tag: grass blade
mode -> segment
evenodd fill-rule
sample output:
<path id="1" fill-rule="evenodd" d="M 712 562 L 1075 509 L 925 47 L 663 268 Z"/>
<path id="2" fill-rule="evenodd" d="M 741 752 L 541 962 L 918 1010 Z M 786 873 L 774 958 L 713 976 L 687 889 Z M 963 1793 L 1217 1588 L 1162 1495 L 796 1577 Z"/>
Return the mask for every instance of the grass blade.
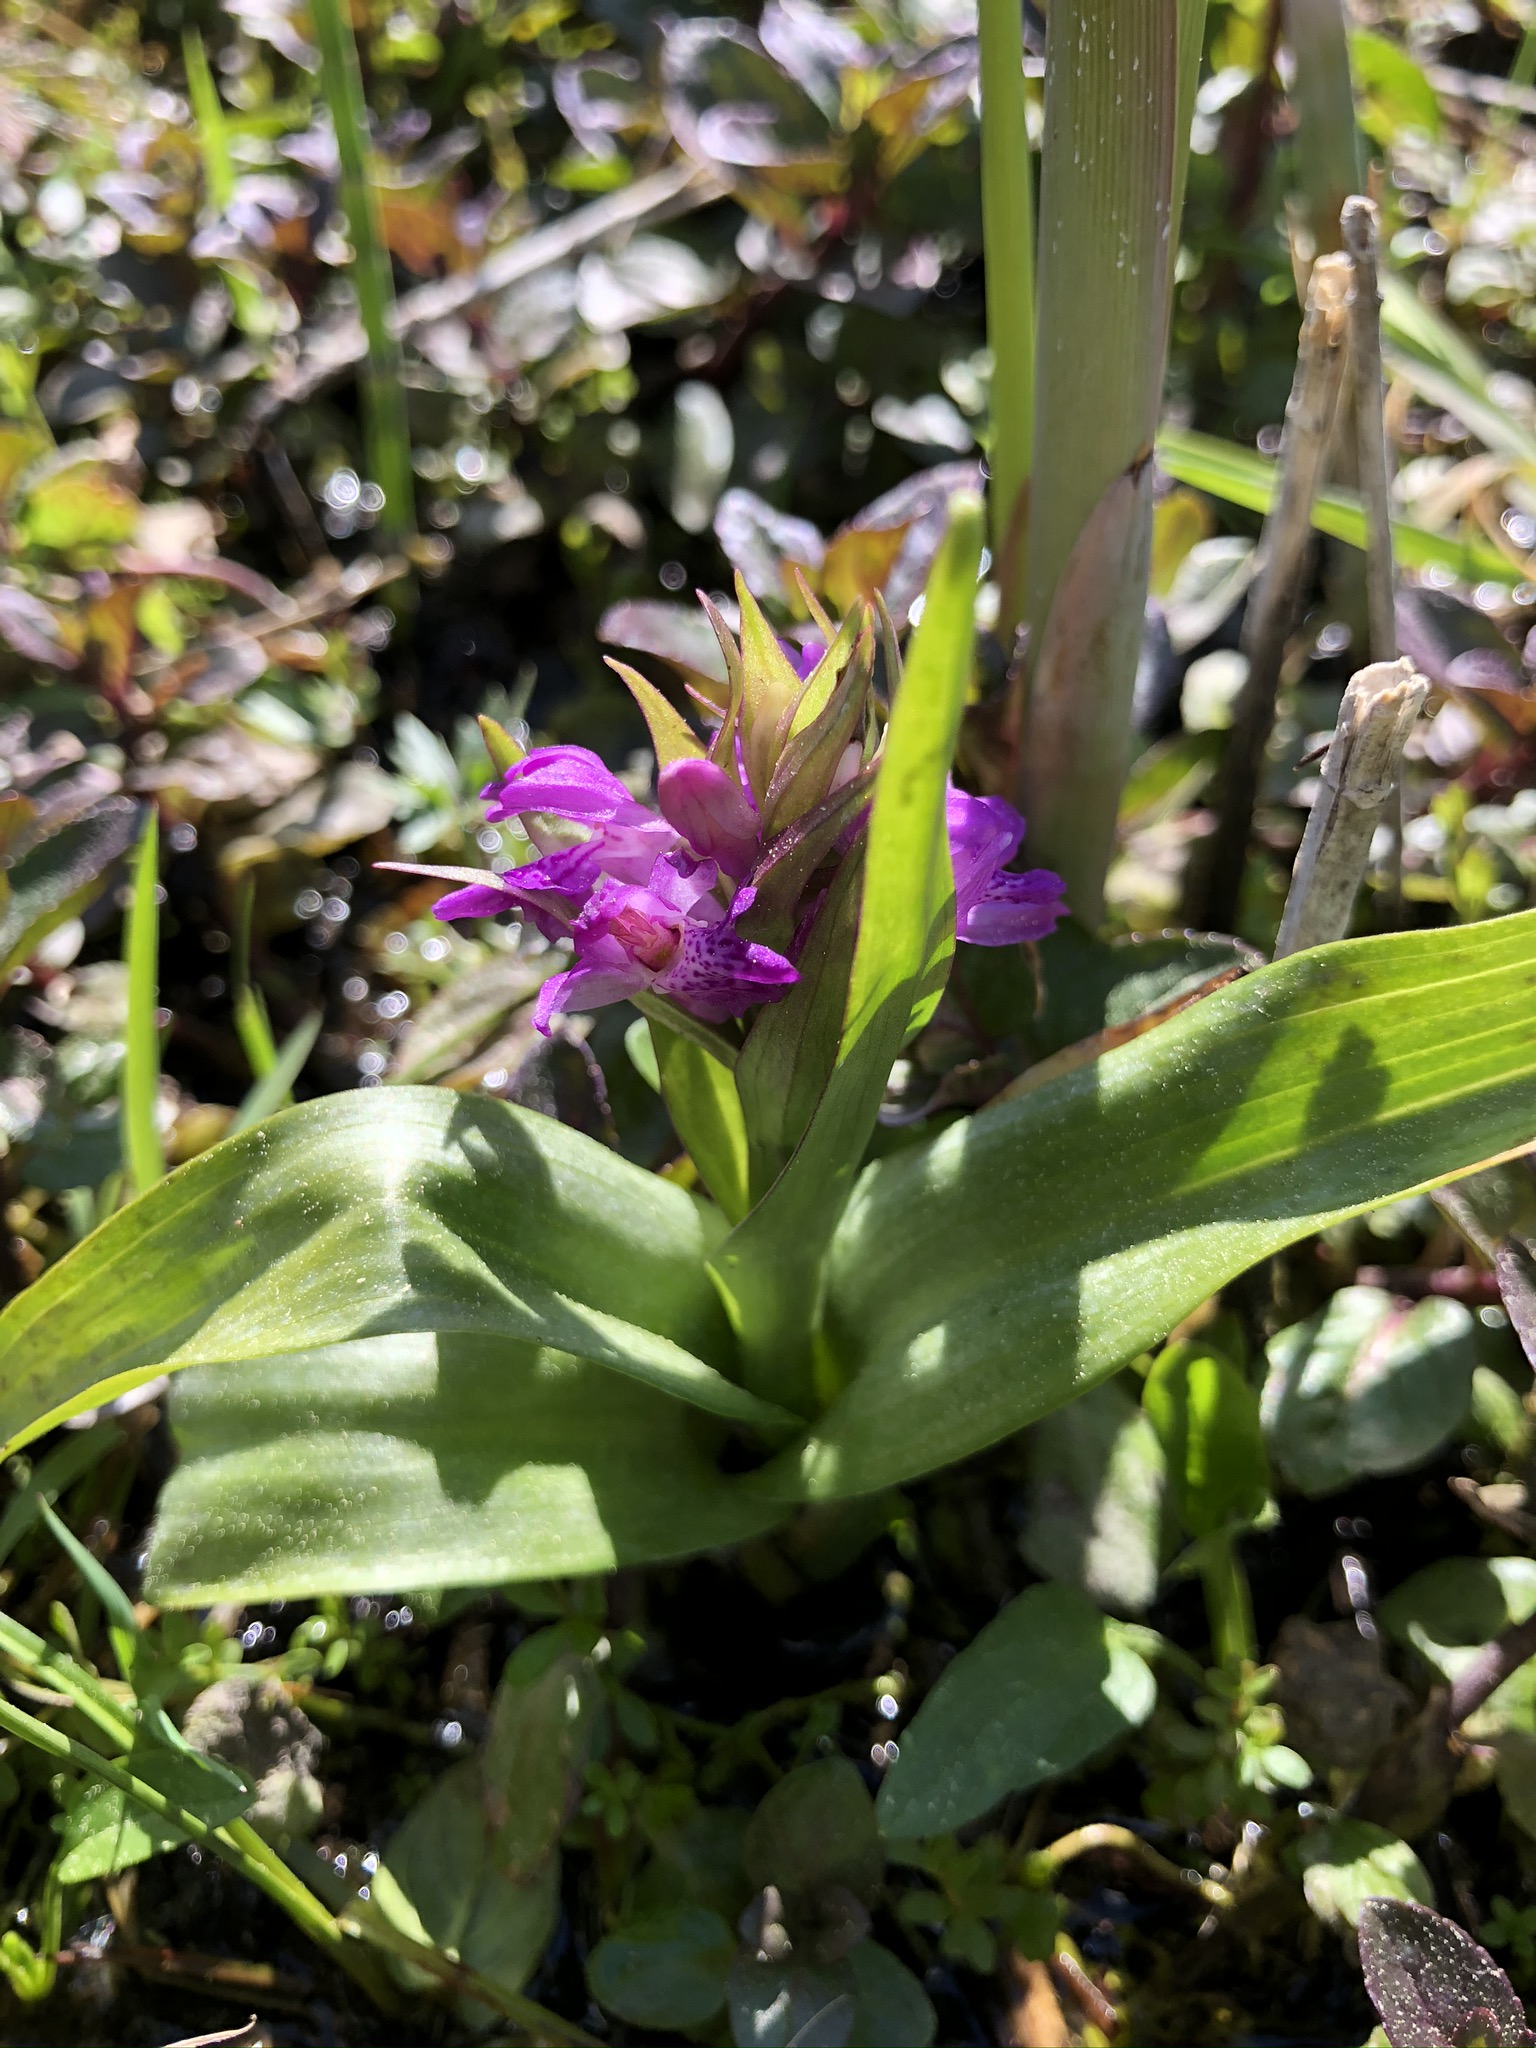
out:
<path id="1" fill-rule="evenodd" d="M 221 215 L 228 209 L 234 192 L 234 173 L 229 147 L 227 123 L 200 33 L 194 28 L 184 31 L 183 48 L 188 90 L 202 156 L 207 199 L 212 209 Z"/>
<path id="2" fill-rule="evenodd" d="M 323 1021 L 321 1013 L 317 1011 L 297 1025 L 244 1098 L 226 1135 L 232 1136 L 248 1128 L 290 1104 L 292 1088 L 309 1057 Z"/>
<path id="3" fill-rule="evenodd" d="M 1270 509 L 1277 490 L 1278 466 L 1252 451 L 1191 430 L 1166 426 L 1157 437 L 1159 467 L 1170 477 L 1247 510 L 1264 513 Z M 1393 520 L 1392 533 L 1397 560 L 1408 569 L 1444 568 L 1469 585 L 1489 580 L 1512 588 L 1526 579 L 1520 567 L 1480 537 L 1447 537 L 1407 521 Z M 1363 550 L 1367 541 L 1365 513 L 1358 495 L 1336 490 L 1319 491 L 1312 506 L 1312 523 L 1316 530 Z"/>
<path id="4" fill-rule="evenodd" d="M 156 1015 L 158 996 L 158 812 L 150 806 L 133 860 L 130 901 L 125 925 L 125 958 L 128 971 L 128 1009 L 125 1050 L 120 1087 L 120 1129 L 123 1160 L 135 1193 L 142 1194 L 164 1175 L 165 1166 L 157 1119 L 159 1079 L 159 1036 Z"/>
<path id="5" fill-rule="evenodd" d="M 321 55 L 321 87 L 331 113 L 341 167 L 341 197 L 355 254 L 353 271 L 359 314 L 369 348 L 361 376 L 366 465 L 386 499 L 379 521 L 380 539 L 393 543 L 414 529 L 414 498 L 408 422 L 399 343 L 392 322 L 394 303 L 393 277 L 378 192 L 367 170 L 370 140 L 361 71 L 350 19 L 340 0 L 313 0 L 313 21 Z"/>

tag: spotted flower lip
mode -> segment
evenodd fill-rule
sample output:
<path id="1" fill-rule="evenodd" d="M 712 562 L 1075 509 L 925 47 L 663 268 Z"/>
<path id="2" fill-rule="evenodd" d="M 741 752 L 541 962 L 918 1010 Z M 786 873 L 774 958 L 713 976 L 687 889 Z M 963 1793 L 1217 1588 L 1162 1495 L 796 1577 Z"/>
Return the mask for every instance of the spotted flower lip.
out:
<path id="1" fill-rule="evenodd" d="M 1048 935 L 1066 912 L 1063 880 L 1049 869 L 1005 872 L 1022 843 L 1026 826 L 1022 815 L 1001 797 L 973 797 L 950 786 L 947 794 L 946 815 L 955 888 L 957 941 L 993 947 L 1038 940 Z"/>
<path id="2" fill-rule="evenodd" d="M 746 941 L 736 926 L 755 898 L 752 888 L 739 889 L 727 909 L 713 893 L 720 872 L 714 862 L 694 862 L 684 854 L 659 857 L 646 887 L 602 879 L 570 929 L 576 955 L 572 967 L 543 984 L 534 1016 L 536 1028 L 548 1035 L 557 1012 L 595 1008 L 649 991 L 670 997 L 701 1021 L 720 1022 L 780 996 L 800 978 L 791 962 L 769 948 Z"/>

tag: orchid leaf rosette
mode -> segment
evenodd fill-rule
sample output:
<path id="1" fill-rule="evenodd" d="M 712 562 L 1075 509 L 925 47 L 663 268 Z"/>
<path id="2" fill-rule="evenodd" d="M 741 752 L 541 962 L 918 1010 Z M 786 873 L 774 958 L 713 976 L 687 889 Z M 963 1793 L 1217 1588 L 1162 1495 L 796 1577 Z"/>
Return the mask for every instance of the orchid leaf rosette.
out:
<path id="1" fill-rule="evenodd" d="M 1036 972 L 1015 977 L 1025 1025 L 1043 1002 L 1085 1014 L 1075 971 L 1104 984 L 1102 940 L 1047 936 L 1066 911 L 1055 876 L 1018 867 L 1024 823 L 1007 804 L 956 788 L 953 755 L 971 675 L 982 508 L 956 498 L 917 626 L 900 652 L 884 619 L 811 615 L 818 641 L 790 648 L 743 591 L 738 634 L 717 621 L 726 675 L 688 719 L 648 681 L 621 669 L 650 723 L 658 772 L 650 802 L 580 747 L 517 752 L 495 733 L 488 816 L 521 821 L 531 858 L 507 871 L 446 870 L 440 917 L 514 916 L 566 950 L 542 989 L 538 1024 L 627 999 L 647 1019 L 662 1093 L 703 1191 L 637 1166 L 591 1137 L 502 1100 L 400 1085 L 318 1098 L 224 1141 L 140 1194 L 22 1293 L 0 1317 L 0 1436 L 13 1445 L 160 1372 L 190 1368 L 173 1395 L 181 1464 L 162 1494 L 147 1568 L 151 1596 L 166 1603 L 569 1576 L 726 1545 L 771 1528 L 804 1503 L 877 1493 L 981 1450 L 1116 1371 L 1247 1267 L 1314 1231 L 1531 1142 L 1536 1133 L 1536 914 L 1324 946 L 1228 983 L 1111 1051 L 1089 1041 L 979 1108 L 871 1145 L 894 1064 L 944 996 L 958 941 L 994 950 L 1042 938 Z"/>

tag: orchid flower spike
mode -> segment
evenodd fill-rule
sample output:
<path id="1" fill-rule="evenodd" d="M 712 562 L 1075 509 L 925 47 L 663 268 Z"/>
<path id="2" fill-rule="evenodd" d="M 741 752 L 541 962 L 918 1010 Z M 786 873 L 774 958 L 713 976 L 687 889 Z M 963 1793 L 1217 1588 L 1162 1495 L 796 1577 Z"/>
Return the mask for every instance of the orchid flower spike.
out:
<path id="1" fill-rule="evenodd" d="M 505 872 L 382 864 L 460 884 L 434 906 L 443 921 L 515 912 L 552 941 L 570 940 L 573 963 L 544 984 L 534 1019 L 548 1033 L 553 1017 L 654 992 L 702 1021 L 717 1024 L 779 999 L 800 978 L 794 963 L 825 893 L 828 870 L 846 855 L 864 826 L 870 780 L 878 767 L 878 712 L 871 699 L 875 639 L 866 608 L 846 619 L 831 640 L 808 639 L 797 649 L 776 638 L 745 586 L 740 586 L 740 642 L 711 608 L 731 683 L 718 728 L 707 746 L 657 688 L 622 663 L 614 662 L 648 722 L 659 766 L 656 807 L 644 802 L 589 749 L 568 744 L 535 749 L 505 767 L 483 791 L 490 822 L 519 821 L 537 857 Z M 1047 870 L 1009 871 L 1024 837 L 1024 819 L 1001 798 L 969 796 L 949 786 L 947 816 L 959 941 L 995 947 L 1042 938 L 1065 910 L 1060 878 Z M 789 951 L 761 942 L 767 931 Z"/>

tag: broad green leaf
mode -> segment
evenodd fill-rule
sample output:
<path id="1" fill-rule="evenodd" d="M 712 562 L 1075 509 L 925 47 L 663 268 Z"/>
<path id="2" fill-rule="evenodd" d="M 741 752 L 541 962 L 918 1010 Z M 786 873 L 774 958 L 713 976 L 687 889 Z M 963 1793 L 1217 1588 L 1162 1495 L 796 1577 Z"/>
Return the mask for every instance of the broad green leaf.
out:
<path id="1" fill-rule="evenodd" d="M 411 1335 L 195 1371 L 177 1382 L 171 1402 L 181 1461 L 161 1494 L 146 1574 L 158 1603 L 177 1606 L 415 1585 L 480 1584 L 596 1573 L 743 1541 L 778 1520 L 779 1508 L 747 1498 L 715 1468 L 720 1429 L 695 1409 L 621 1374 L 559 1353 L 485 1337 Z"/>
<path id="2" fill-rule="evenodd" d="M 1355 1927 L 1368 1898 L 1389 1898 L 1432 1905 L 1435 1891 L 1422 1864 L 1406 1843 L 1377 1825 L 1356 1819 L 1333 1819 L 1301 1839 L 1293 1853 L 1309 1908 L 1327 1925 Z"/>
<path id="3" fill-rule="evenodd" d="M 132 493 L 116 482 L 105 463 L 76 462 L 41 478 L 27 493 L 20 523 L 27 539 L 32 545 L 71 554 L 76 550 L 92 551 L 117 546 L 132 539 L 141 518 L 141 507 Z"/>
<path id="4" fill-rule="evenodd" d="M 122 1789 L 98 1780 L 83 1780 L 72 1789 L 66 1809 L 58 1874 L 62 1883 L 84 1882 L 120 1871 L 186 1839 L 180 1827 L 136 1804 Z M 256 1796 L 251 1788 L 232 1789 L 228 1773 L 189 1754 L 148 1745 L 133 1748 L 121 1761 L 138 1778 L 212 1826 L 220 1826 L 244 1813 Z"/>
<path id="5" fill-rule="evenodd" d="M 735 1934 L 719 1914 L 704 1908 L 687 1904 L 670 1906 L 627 1922 L 600 1941 L 587 1962 L 587 1984 L 592 1995 L 606 2009 L 634 2025 L 667 2033 L 705 2026 L 725 2004 L 726 1982 L 736 1945 Z"/>
<path id="6" fill-rule="evenodd" d="M 864 1940 L 848 1958 L 853 1977 L 857 2006 L 851 2038 L 871 2048 L 927 2048 L 934 2038 L 937 2021 L 932 2005 L 917 1977 L 891 1951 L 873 1940 Z"/>
<path id="7" fill-rule="evenodd" d="M 705 1360 L 730 1361 L 730 1340 L 702 1261 L 721 1230 L 717 1212 L 555 1121 L 497 1102 L 405 1087 L 329 1096 L 285 1112 L 195 1158 L 113 1217 L 14 1301 L 0 1319 L 0 1431 L 12 1444 L 28 1440 L 62 1415 L 180 1366 L 233 1363 L 368 1337 L 431 1331 L 494 1334 L 592 1359 L 714 1414 L 772 1426 L 776 1414 Z"/>
<path id="8" fill-rule="evenodd" d="M 968 1455 L 1055 1408 L 1153 1343 L 1226 1281 L 1274 1251 L 1335 1221 L 1529 1143 L 1536 1130 L 1536 1037 L 1530 1029 L 1536 913 L 1471 926 L 1353 941 L 1302 953 L 1217 992 L 1126 1046 L 866 1170 L 829 1255 L 828 1336 L 846 1383 L 805 1444 L 746 1483 L 784 1498 L 868 1493 Z"/>
<path id="9" fill-rule="evenodd" d="M 434 1946 L 516 1992 L 527 1981 L 554 1932 L 559 1912 L 559 1856 L 551 1855 L 531 1880 L 520 1884 L 504 1874 L 492 1859 L 478 1766 L 472 1760 L 451 1768 L 410 1810 L 370 1887 L 372 1898 L 387 1920 L 408 1938 Z M 494 2016 L 477 2001 L 461 1998 L 457 2006 L 461 2022 L 473 2027 L 490 2026 Z M 395 1965 L 413 1989 L 424 1990 L 430 1980 L 412 1964 Z"/>
<path id="10" fill-rule="evenodd" d="M 842 1756 L 829 1756 L 796 1768 L 770 1788 L 750 1822 L 743 1843 L 743 1865 L 753 1889 L 773 1885 L 791 1909 L 812 1909 L 818 1895 L 835 1889 L 851 1893 L 866 1905 L 872 1904 L 881 1884 L 885 1860 L 873 1803 L 856 1766 Z"/>
<path id="11" fill-rule="evenodd" d="M 1156 1700 L 1156 1682 L 1148 1666 L 1126 1641 L 1119 1625 L 1105 1618 L 1086 1596 L 1064 1585 L 1034 1585 L 1010 1603 L 945 1669 L 905 1734 L 877 1800 L 880 1823 L 887 1836 L 906 1838 L 940 1834 L 977 1819 L 1007 1795 L 1069 1772 L 1147 1718 Z"/>
<path id="12" fill-rule="evenodd" d="M 1438 139 L 1444 126 L 1437 94 L 1421 67 L 1406 50 L 1385 37 L 1367 30 L 1356 30 L 1349 37 L 1350 66 L 1360 104 L 1360 125 L 1378 144 L 1389 148 L 1401 138 Z"/>
<path id="13" fill-rule="evenodd" d="M 1394 1641 L 1417 1650 L 1441 1677 L 1452 1682 L 1479 1648 L 1505 1630 L 1536 1615 L 1536 1559 L 1516 1556 L 1495 1558 L 1445 1557 L 1410 1577 L 1380 1603 L 1380 1621 Z M 1493 1695 L 1487 1706 L 1497 1708 L 1505 1691 L 1518 1682 L 1518 1673 Z"/>
<path id="14" fill-rule="evenodd" d="M 1324 1311 L 1277 1334 L 1266 1347 L 1270 1366 L 1263 1393 L 1264 1430 L 1274 1457 L 1285 1477 L 1307 1494 L 1321 1495 L 1339 1489 L 1360 1476 L 1408 1470 L 1432 1454 L 1468 1412 L 1476 1357 L 1476 1327 L 1471 1313 L 1459 1302 L 1433 1296 L 1408 1309 L 1381 1288 L 1347 1287 L 1334 1294 Z"/>
<path id="15" fill-rule="evenodd" d="M 1166 1471 L 1164 1452 L 1150 1421 L 1119 1383 L 1109 1381 L 1037 1423 L 1029 1438 L 1025 1517 L 1019 1545 L 1026 1560 L 1041 1575 L 1067 1582 L 1110 1610 L 1138 1614 L 1151 1605 L 1158 1587 Z"/>
<path id="16" fill-rule="evenodd" d="M 748 1208 L 748 1140 L 741 1102 L 731 1070 L 697 1044 L 653 1020 L 649 1026 L 660 1089 L 676 1129 L 714 1199 L 729 1222 L 738 1222 Z"/>
<path id="17" fill-rule="evenodd" d="M 983 525 L 980 499 L 957 492 L 889 724 L 868 832 L 856 951 L 834 1070 L 796 1152 L 775 1184 L 711 1258 L 742 1344 L 748 1384 L 805 1410 L 813 1397 L 810 1340 L 820 1295 L 823 1253 L 876 1120 L 889 1070 L 908 1032 L 914 1002 L 936 954 L 953 945 L 950 871 L 945 816 L 947 781 L 971 666 L 974 596 Z"/>
<path id="18" fill-rule="evenodd" d="M 525 1641 L 509 1664 L 498 1687 L 480 1766 L 484 1783 L 484 1807 L 495 1863 L 510 1877 L 527 1882 L 555 1850 L 576 1799 L 583 1771 L 592 1758 L 595 1730 L 602 1712 L 602 1689 L 591 1659 L 569 1643 L 568 1631 L 556 1625 Z"/>
<path id="19" fill-rule="evenodd" d="M 1266 512 L 1272 503 L 1278 471 L 1275 463 L 1251 451 L 1189 429 L 1165 426 L 1157 440 L 1158 465 L 1172 478 L 1251 511 Z M 1467 583 L 1490 581 L 1511 587 L 1522 579 L 1519 567 L 1482 538 L 1441 535 L 1405 521 L 1394 520 L 1391 527 L 1396 558 L 1406 569 L 1443 568 Z M 1358 496 L 1332 489 L 1320 491 L 1313 505 L 1312 524 L 1319 531 L 1363 550 L 1365 543 L 1365 516 Z"/>
<path id="20" fill-rule="evenodd" d="M 1201 1538 L 1257 1521 L 1269 1499 L 1269 1474 L 1256 1395 L 1238 1369 L 1218 1352 L 1196 1339 L 1170 1343 L 1157 1358 L 1143 1390 L 1143 1407 L 1157 1433 L 1166 1457 L 1171 1502 L 1181 1523 L 1191 1536 Z"/>

